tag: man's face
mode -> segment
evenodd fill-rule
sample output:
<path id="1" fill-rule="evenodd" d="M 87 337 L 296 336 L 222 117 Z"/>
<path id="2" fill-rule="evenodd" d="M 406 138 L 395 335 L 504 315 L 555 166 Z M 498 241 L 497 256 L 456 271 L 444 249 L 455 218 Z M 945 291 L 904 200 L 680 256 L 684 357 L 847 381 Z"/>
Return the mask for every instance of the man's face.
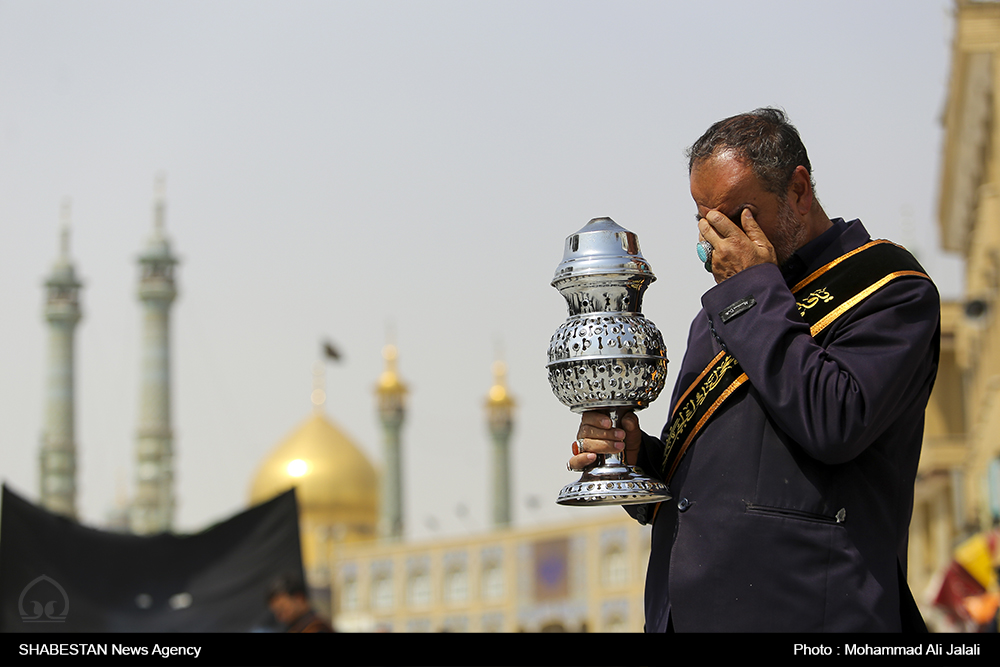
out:
<path id="1" fill-rule="evenodd" d="M 269 601 L 269 606 L 272 613 L 280 623 L 287 625 L 301 617 L 308 609 L 308 604 L 304 597 L 300 595 L 290 595 L 286 593 L 277 593 Z"/>
<path id="2" fill-rule="evenodd" d="M 698 208 L 698 219 L 704 218 L 710 210 L 720 211 L 739 227 L 743 208 L 748 208 L 774 248 L 778 264 L 782 265 L 803 243 L 806 232 L 805 225 L 796 216 L 788 200 L 765 190 L 749 165 L 738 159 L 729 152 L 721 152 L 694 165 L 690 176 L 691 194 Z"/>

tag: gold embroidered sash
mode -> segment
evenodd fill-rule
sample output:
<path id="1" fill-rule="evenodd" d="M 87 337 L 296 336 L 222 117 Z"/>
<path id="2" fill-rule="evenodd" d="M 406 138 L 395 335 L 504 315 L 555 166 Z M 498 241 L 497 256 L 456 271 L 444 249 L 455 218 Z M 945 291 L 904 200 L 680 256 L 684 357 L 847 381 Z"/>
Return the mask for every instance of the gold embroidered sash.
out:
<path id="1" fill-rule="evenodd" d="M 809 325 L 811 335 L 819 341 L 832 322 L 892 280 L 905 276 L 927 277 L 910 253 L 889 241 L 876 240 L 849 252 L 821 267 L 792 288 L 798 312 Z M 662 438 L 664 448 L 659 466 L 660 478 L 669 483 L 682 457 L 708 421 L 737 390 L 749 383 L 735 356 L 722 351 L 713 359 L 678 399 Z"/>

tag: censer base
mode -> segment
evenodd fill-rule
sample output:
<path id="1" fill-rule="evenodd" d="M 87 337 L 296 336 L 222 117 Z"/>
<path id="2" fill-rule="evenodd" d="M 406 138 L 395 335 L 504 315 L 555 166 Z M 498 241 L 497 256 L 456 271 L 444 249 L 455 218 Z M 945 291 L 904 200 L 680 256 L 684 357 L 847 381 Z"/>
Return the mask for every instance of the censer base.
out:
<path id="1" fill-rule="evenodd" d="M 666 484 L 659 480 L 647 477 L 639 472 L 633 466 L 619 465 L 609 469 L 600 467 L 584 472 L 579 480 L 564 487 L 556 499 L 557 504 L 571 506 L 595 506 L 644 504 L 670 500 L 672 497 Z"/>

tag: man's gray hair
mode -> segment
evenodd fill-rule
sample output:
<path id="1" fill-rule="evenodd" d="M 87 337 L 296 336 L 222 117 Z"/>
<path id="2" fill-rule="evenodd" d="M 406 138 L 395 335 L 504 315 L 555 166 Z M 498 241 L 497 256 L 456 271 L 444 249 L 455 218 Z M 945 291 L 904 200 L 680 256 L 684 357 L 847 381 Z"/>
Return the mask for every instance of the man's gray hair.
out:
<path id="1" fill-rule="evenodd" d="M 730 151 L 739 159 L 748 163 L 767 191 L 779 195 L 784 195 L 787 191 L 796 168 L 802 165 L 810 175 L 810 183 L 815 191 L 809 158 L 796 128 L 789 123 L 786 114 L 781 110 L 773 108 L 760 108 L 748 113 L 741 114 L 716 122 L 686 151 L 689 162 L 689 174 L 697 164 L 719 153 Z"/>

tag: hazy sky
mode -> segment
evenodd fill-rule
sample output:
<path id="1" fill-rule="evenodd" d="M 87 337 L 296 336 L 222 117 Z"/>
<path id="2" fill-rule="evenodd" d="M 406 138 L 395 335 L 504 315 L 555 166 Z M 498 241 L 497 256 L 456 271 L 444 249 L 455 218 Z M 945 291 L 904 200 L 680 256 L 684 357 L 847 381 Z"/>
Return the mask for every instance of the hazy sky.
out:
<path id="1" fill-rule="evenodd" d="M 311 371 L 324 338 L 334 341 L 346 359 L 328 368 L 328 413 L 377 464 L 382 456 L 372 393 L 389 327 L 398 343 L 400 373 L 412 390 L 404 433 L 406 534 L 418 538 L 486 530 L 490 522 L 488 437 L 482 413 L 494 357 L 501 348 L 519 410 L 513 439 L 515 524 L 570 520 L 603 510 L 558 507 L 554 495 L 575 477 L 563 467 L 578 420 L 551 395 L 544 367 L 548 339 L 568 313 L 550 282 L 566 238 L 593 217 L 610 216 L 637 235 L 658 279 L 647 292 L 644 312 L 664 333 L 671 361 L 667 392 L 639 418 L 649 432 L 660 431 L 690 322 L 712 280 L 695 257 L 696 232 L 683 152 L 715 119 L 768 104 L 785 108 L 809 147 L 819 197 L 829 215 L 862 219 L 873 236 L 891 238 L 914 248 L 947 297 L 960 294 L 959 264 L 938 252 L 936 213 L 944 104 L 952 36 L 951 1 L 457 2 L 180 2 L 0 2 L 0 478 L 35 500 L 47 359 L 42 282 L 57 255 L 60 201 L 72 198 L 72 256 L 83 282 L 84 317 L 77 331 L 78 506 L 85 523 L 103 523 L 120 479 L 131 490 L 139 378 L 140 317 L 136 258 L 151 232 L 154 178 L 166 172 L 167 232 L 181 260 L 172 328 L 178 529 L 194 532 L 245 507 L 256 466 L 310 412 Z"/>

